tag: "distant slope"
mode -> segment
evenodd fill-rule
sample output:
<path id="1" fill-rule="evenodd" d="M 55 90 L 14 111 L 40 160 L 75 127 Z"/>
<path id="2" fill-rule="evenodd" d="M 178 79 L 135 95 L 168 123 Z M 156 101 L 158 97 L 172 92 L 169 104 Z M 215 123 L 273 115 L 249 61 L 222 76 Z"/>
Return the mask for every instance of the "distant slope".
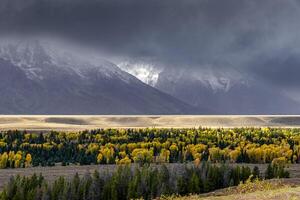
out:
<path id="1" fill-rule="evenodd" d="M 144 82 L 180 100 L 196 107 L 206 114 L 284 114 L 300 114 L 300 102 L 289 94 L 289 92 L 275 86 L 268 84 L 258 76 L 245 72 L 241 72 L 236 69 L 230 68 L 222 68 L 220 69 L 212 67 L 184 67 L 180 68 L 176 67 L 159 67 L 159 63 L 147 63 L 130 61 L 132 62 L 122 62 L 118 64 L 120 68 L 135 76 Z M 271 63 L 252 63 L 253 66 L 258 66 L 264 69 L 275 64 Z M 293 65 L 289 62 L 285 62 L 281 65 Z M 294 63 L 295 68 L 299 62 Z M 282 74 L 287 74 L 283 70 Z M 268 73 L 266 70 L 264 73 Z"/>
<path id="2" fill-rule="evenodd" d="M 227 72 L 209 70 L 205 71 L 198 71 L 195 69 L 178 69 L 174 70 L 166 70 L 160 73 L 155 87 L 162 91 L 167 93 L 189 104 L 197 107 L 203 109 L 203 107 L 210 111 L 209 114 L 300 114 L 300 104 L 287 96 L 281 91 L 270 86 L 266 86 L 264 82 L 255 77 L 250 77 L 250 75 L 242 74 L 232 70 Z"/>
<path id="3" fill-rule="evenodd" d="M 73 52 L 63 45 L 55 46 L 55 42 L 50 41 L 5 39 L 0 41 L 0 113 L 3 114 L 182 114 L 201 113 L 201 111 L 154 88 L 143 83 L 133 76 L 121 70 L 114 64 L 104 60 L 99 60 L 95 61 L 78 53 Z"/>

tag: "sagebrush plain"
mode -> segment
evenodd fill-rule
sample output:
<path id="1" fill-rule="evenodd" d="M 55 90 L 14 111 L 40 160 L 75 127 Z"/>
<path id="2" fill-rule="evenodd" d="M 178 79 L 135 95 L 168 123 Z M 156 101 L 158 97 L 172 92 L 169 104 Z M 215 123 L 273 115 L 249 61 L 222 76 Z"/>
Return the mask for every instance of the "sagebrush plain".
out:
<path id="1" fill-rule="evenodd" d="M 89 129 L 106 128 L 144 128 L 148 127 L 165 128 L 187 128 L 200 127 L 223 128 L 248 127 L 271 127 L 294 128 L 300 127 L 300 115 L 0 115 L 0 130 L 16 130 L 47 131 L 51 130 L 64 131 L 77 131 Z"/>

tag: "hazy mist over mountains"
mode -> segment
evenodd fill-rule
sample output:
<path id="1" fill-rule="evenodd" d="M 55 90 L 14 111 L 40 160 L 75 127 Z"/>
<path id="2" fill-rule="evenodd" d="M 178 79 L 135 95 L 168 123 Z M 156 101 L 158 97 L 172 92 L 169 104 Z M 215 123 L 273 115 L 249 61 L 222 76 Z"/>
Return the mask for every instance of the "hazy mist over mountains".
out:
<path id="1" fill-rule="evenodd" d="M 163 1 L 153 0 L 148 1 L 128 0 L 124 1 L 116 0 L 109 1 L 101 0 L 39 0 L 17 1 L 3 0 L 0 4 L 0 114 L 7 114 L 300 114 L 300 25 L 297 21 L 300 17 L 300 2 L 295 0 L 282 1 L 278 0 L 253 1 L 243 0 L 216 1 L 212 0 Z"/>
<path id="2" fill-rule="evenodd" d="M 40 39 L 20 40 L 6 39 L 0 46 L 0 67 L 1 71 L 0 76 L 1 81 L 0 88 L 2 96 L 0 103 L 0 112 L 7 114 L 118 114 L 167 114 L 196 113 L 196 109 L 160 91 L 145 84 L 133 76 L 123 71 L 111 62 L 105 60 L 95 59 L 89 55 L 77 54 L 66 50 L 68 46 L 52 46 L 55 42 L 50 40 L 44 41 Z"/>

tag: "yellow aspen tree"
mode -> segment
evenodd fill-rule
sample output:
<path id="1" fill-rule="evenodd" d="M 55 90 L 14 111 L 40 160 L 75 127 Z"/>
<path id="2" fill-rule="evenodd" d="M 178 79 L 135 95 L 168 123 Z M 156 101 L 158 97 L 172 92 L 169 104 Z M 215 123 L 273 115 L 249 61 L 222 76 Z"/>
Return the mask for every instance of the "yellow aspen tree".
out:
<path id="1" fill-rule="evenodd" d="M 8 155 L 5 151 L 1 156 L 0 163 L 0 168 L 6 168 L 7 167 Z"/>
<path id="2" fill-rule="evenodd" d="M 159 161 L 163 163 L 168 162 L 169 162 L 170 151 L 165 149 L 162 149 L 159 156 Z"/>
<path id="3" fill-rule="evenodd" d="M 100 163 L 101 163 L 103 159 L 103 156 L 100 152 L 97 157 L 97 162 Z"/>
<path id="4" fill-rule="evenodd" d="M 14 166 L 16 168 L 20 168 L 21 167 L 22 153 L 23 152 L 18 151 L 15 155 L 14 161 L 15 159 Z"/>
<path id="5" fill-rule="evenodd" d="M 9 167 L 12 168 L 14 167 L 14 163 L 15 153 L 14 151 L 10 151 L 8 155 L 8 157 Z"/>
<path id="6" fill-rule="evenodd" d="M 127 155 L 126 157 L 121 159 L 116 162 L 118 165 L 126 165 L 131 164 L 132 161 L 131 160 Z"/>
<path id="7" fill-rule="evenodd" d="M 30 167 L 31 166 L 32 158 L 31 154 L 28 153 L 25 158 L 25 167 Z"/>

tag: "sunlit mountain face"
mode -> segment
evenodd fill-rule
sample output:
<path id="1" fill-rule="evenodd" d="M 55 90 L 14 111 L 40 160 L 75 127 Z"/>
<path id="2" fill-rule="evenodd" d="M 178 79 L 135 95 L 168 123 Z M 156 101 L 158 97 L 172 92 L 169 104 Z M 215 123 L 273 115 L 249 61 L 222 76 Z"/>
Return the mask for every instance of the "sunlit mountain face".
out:
<path id="1" fill-rule="evenodd" d="M 125 61 L 117 64 L 122 69 L 130 74 L 131 74 L 136 77 L 143 82 L 151 86 L 153 86 L 155 87 L 158 81 L 159 75 L 163 70 L 156 67 L 155 64 L 142 62 L 138 63 L 131 62 L 127 61 Z"/>

